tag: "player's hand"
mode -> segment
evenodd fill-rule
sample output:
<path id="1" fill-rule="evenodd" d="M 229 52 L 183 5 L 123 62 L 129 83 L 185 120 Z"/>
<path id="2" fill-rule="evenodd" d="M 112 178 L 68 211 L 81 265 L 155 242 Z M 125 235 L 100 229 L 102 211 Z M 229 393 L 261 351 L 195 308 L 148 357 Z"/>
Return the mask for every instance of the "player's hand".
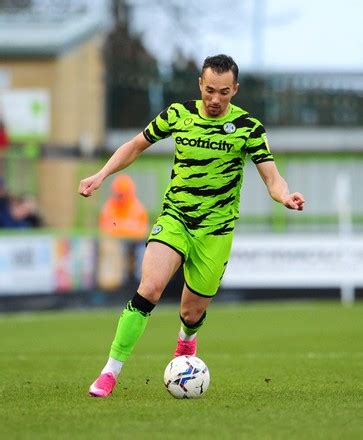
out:
<path id="1" fill-rule="evenodd" d="M 295 193 L 290 194 L 285 198 L 282 201 L 283 205 L 287 208 L 289 209 L 301 211 L 304 209 L 304 205 L 305 201 L 303 195 L 297 192 L 293 192 Z"/>
<path id="2" fill-rule="evenodd" d="M 79 188 L 78 190 L 79 194 L 85 197 L 88 197 L 92 195 L 92 193 L 100 187 L 104 179 L 103 177 L 98 174 L 95 174 L 80 181 Z"/>

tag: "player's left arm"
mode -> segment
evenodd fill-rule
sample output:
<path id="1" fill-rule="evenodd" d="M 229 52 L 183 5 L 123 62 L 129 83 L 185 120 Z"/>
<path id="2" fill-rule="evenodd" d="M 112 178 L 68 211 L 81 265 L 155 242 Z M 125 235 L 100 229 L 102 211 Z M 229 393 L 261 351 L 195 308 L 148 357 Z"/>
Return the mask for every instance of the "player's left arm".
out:
<path id="1" fill-rule="evenodd" d="M 301 211 L 304 209 L 304 204 L 305 202 L 304 197 L 301 193 L 297 192 L 290 193 L 287 183 L 284 179 L 280 174 L 278 170 L 274 161 L 268 161 L 256 164 L 258 170 L 260 175 L 266 186 L 272 199 L 278 202 L 283 204 L 286 208 Z"/>

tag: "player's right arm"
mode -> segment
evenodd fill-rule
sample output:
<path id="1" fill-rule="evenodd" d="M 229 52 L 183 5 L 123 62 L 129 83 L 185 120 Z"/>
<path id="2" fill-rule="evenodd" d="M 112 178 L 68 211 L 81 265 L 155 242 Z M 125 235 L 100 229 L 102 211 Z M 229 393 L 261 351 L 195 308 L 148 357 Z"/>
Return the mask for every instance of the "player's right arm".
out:
<path id="1" fill-rule="evenodd" d="M 81 180 L 80 182 L 78 191 L 80 195 L 87 197 L 91 196 L 93 192 L 101 186 L 106 177 L 127 167 L 138 158 L 139 155 L 152 144 L 146 139 L 144 134 L 141 132 L 132 139 L 122 145 L 118 148 L 100 171 L 93 175 Z"/>

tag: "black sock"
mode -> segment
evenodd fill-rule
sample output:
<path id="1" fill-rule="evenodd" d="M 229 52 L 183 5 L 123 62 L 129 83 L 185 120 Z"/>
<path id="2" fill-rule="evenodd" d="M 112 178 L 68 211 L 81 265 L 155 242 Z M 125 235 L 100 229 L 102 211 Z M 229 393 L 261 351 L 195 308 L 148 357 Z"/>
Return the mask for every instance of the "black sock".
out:
<path id="1" fill-rule="evenodd" d="M 137 292 L 136 293 L 132 299 L 131 302 L 132 307 L 136 308 L 137 309 L 143 313 L 148 314 L 154 309 L 155 305 L 142 296 Z"/>

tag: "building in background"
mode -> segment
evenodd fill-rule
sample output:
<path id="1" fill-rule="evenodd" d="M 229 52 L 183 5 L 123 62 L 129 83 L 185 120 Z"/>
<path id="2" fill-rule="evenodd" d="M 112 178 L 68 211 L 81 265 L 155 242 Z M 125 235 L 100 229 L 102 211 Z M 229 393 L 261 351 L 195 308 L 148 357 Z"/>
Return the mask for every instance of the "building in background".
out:
<path id="1" fill-rule="evenodd" d="M 56 11 L 52 10 L 40 12 L 32 9 L 18 9 L 6 8 L 0 10 L 0 113 L 3 118 L 14 154 L 16 145 L 22 146 L 26 157 L 33 158 L 37 156 L 40 144 L 47 154 L 35 163 L 30 164 L 20 160 L 9 163 L 4 167 L 11 189 L 16 193 L 35 193 L 45 214 L 45 224 L 52 226 L 72 227 L 75 216 L 75 202 L 73 198 L 63 196 L 75 191 L 78 178 L 74 161 L 71 157 L 77 151 L 90 156 L 104 141 L 104 67 L 102 48 L 104 37 L 102 19 L 90 9 Z"/>
<path id="2" fill-rule="evenodd" d="M 66 147 L 82 144 L 87 148 L 93 148 L 102 143 L 104 134 L 104 111 L 103 60 L 101 50 L 103 38 L 101 23 L 99 17 L 87 11 L 70 14 L 64 14 L 57 16 L 19 13 L 15 14 L 6 13 L 0 14 L 0 75 L 2 79 L 0 90 L 0 103 L 4 120 L 9 132 L 10 140 L 16 141 L 33 136 L 44 142 Z"/>

